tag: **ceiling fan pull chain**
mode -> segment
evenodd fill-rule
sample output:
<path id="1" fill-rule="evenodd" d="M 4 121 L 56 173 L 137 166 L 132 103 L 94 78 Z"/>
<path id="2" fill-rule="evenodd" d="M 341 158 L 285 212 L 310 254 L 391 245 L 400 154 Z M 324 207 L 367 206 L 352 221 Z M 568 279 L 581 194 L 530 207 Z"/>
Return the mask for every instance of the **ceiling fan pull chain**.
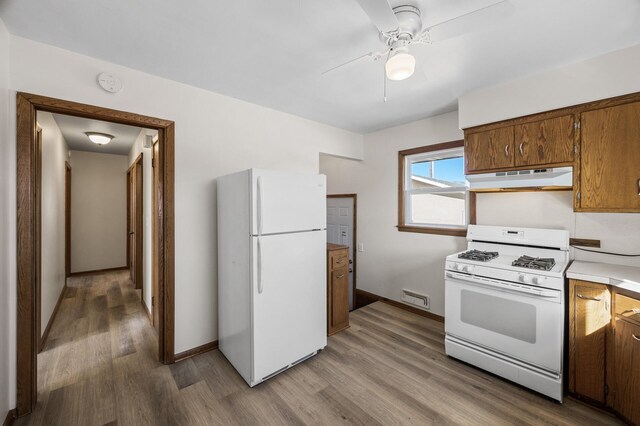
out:
<path id="1" fill-rule="evenodd" d="M 387 80 L 386 69 L 387 68 L 383 67 L 383 102 L 386 103 L 387 101 Z M 391 54 L 391 49 L 389 49 L 387 56 L 387 62 Z"/>

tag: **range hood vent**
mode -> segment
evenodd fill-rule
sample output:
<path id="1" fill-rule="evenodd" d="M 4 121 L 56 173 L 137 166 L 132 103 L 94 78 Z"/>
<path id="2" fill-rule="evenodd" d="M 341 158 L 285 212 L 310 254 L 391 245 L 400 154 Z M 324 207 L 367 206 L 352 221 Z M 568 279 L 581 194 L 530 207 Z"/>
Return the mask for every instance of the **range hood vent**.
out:
<path id="1" fill-rule="evenodd" d="M 510 171 L 468 175 L 466 177 L 471 191 L 483 191 L 517 188 L 561 189 L 571 189 L 573 184 L 573 167 L 560 167 L 558 168 L 552 168 Z"/>

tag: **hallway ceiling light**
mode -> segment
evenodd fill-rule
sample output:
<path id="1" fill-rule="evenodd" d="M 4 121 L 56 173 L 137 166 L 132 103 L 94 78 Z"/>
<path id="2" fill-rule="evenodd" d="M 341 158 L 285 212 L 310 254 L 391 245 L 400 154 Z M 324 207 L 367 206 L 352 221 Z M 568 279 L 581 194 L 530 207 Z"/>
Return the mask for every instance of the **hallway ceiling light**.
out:
<path id="1" fill-rule="evenodd" d="M 105 145 L 109 143 L 114 137 L 114 136 L 108 134 L 96 132 L 86 132 L 87 137 L 94 143 L 98 145 Z"/>

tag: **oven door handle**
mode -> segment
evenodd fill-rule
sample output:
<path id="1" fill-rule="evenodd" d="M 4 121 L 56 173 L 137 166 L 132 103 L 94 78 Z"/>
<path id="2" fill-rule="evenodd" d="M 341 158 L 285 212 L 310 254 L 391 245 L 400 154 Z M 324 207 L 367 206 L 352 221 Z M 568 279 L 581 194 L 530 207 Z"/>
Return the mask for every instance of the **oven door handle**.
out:
<path id="1" fill-rule="evenodd" d="M 447 271 L 445 275 L 449 278 L 457 280 L 464 281 L 474 284 L 487 286 L 516 293 L 524 294 L 536 297 L 547 298 L 559 298 L 560 292 L 554 290 L 540 289 L 536 289 L 515 284 L 510 284 L 486 278 L 475 278 L 471 276 Z"/>

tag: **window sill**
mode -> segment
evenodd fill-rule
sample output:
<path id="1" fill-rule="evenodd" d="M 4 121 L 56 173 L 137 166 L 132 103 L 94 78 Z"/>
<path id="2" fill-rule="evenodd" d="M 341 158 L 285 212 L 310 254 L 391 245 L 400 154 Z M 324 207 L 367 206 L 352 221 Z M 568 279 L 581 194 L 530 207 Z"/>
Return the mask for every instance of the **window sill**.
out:
<path id="1" fill-rule="evenodd" d="M 440 227 L 429 227 L 415 226 L 399 225 L 397 227 L 398 231 L 403 232 L 423 233 L 430 234 L 443 235 L 465 237 L 467 233 L 467 228 L 461 228 L 457 229 Z"/>

